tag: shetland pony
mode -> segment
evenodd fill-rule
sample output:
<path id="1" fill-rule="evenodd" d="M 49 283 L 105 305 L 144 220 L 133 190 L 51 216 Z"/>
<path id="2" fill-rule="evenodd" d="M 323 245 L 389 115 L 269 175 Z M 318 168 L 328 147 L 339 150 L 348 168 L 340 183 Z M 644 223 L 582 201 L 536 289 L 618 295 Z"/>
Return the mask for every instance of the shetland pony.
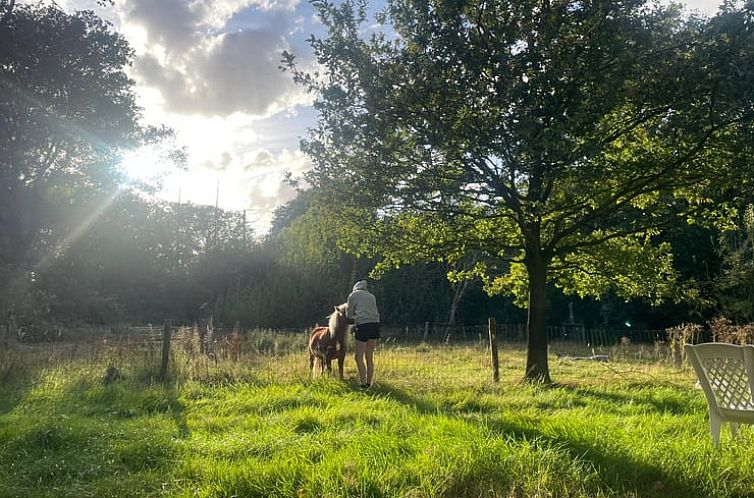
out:
<path id="1" fill-rule="evenodd" d="M 310 367 L 313 377 L 321 375 L 326 367 L 329 373 L 333 373 L 331 363 L 334 358 L 338 360 L 339 377 L 343 380 L 343 367 L 346 351 L 346 334 L 349 324 L 346 315 L 346 304 L 334 306 L 334 311 L 329 317 L 328 327 L 318 327 L 313 330 L 309 339 Z"/>

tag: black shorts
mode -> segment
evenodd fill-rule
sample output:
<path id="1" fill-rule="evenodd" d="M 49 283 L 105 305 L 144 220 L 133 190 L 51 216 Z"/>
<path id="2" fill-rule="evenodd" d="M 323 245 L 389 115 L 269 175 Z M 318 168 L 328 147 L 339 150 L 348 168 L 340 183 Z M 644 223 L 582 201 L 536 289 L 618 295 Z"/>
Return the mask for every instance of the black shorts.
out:
<path id="1" fill-rule="evenodd" d="M 370 339 L 380 339 L 380 323 L 363 323 L 355 326 L 355 340 L 363 342 L 366 342 Z"/>

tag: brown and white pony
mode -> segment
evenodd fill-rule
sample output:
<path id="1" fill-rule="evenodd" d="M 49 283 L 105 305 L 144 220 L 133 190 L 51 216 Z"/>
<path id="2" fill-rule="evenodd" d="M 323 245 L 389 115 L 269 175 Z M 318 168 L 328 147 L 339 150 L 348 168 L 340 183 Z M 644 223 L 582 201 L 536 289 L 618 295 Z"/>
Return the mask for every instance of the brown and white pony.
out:
<path id="1" fill-rule="evenodd" d="M 346 338 L 349 325 L 346 315 L 346 304 L 334 306 L 334 311 L 329 317 L 328 327 L 318 327 L 313 330 L 309 339 L 310 366 L 313 378 L 321 375 L 326 367 L 329 373 L 333 373 L 331 363 L 334 358 L 338 360 L 339 377 L 343 380 L 343 367 L 346 351 Z"/>

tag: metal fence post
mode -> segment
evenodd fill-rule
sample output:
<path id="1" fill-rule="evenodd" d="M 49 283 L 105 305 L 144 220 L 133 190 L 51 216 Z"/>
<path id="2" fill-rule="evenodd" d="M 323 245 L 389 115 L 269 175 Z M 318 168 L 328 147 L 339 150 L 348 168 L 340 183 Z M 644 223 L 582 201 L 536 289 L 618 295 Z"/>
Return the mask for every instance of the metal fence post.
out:
<path id="1" fill-rule="evenodd" d="M 499 380 L 499 366 L 498 351 L 496 337 L 496 323 L 495 318 L 489 318 L 488 323 L 489 339 L 490 343 L 493 381 L 497 383 Z"/>

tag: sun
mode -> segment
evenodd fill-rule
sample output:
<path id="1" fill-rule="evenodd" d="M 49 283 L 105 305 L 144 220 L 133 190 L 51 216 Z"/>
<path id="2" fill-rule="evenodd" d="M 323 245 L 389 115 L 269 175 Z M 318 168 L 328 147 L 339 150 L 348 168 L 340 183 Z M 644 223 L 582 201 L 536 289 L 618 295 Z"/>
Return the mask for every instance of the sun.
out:
<path id="1" fill-rule="evenodd" d="M 165 174 L 166 168 L 166 161 L 162 154 L 152 146 L 143 146 L 132 150 L 126 151 L 122 156 L 121 163 L 121 167 L 130 180 L 139 181 L 144 181 L 152 179 Z"/>

